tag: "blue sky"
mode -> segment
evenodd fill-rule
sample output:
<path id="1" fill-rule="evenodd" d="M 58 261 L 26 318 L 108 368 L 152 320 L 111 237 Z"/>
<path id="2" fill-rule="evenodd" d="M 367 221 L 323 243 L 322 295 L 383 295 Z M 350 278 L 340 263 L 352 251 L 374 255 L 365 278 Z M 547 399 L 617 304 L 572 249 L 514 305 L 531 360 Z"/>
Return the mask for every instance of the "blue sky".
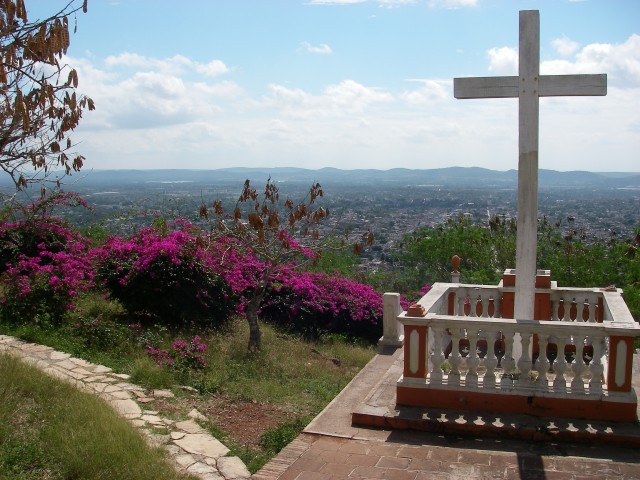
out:
<path id="1" fill-rule="evenodd" d="M 540 112 L 540 167 L 559 170 L 640 171 L 640 2 L 636 0 L 220 0 L 89 0 L 89 13 L 77 15 L 78 26 L 66 59 L 79 73 L 81 91 L 94 99 L 98 110 L 86 114 L 75 136 L 88 168 L 219 168 L 235 166 L 282 166 L 358 168 L 437 168 L 449 166 L 477 166 L 502 170 L 517 168 L 517 100 L 454 100 L 452 78 L 463 76 L 513 75 L 517 73 L 518 10 L 540 9 L 542 74 L 608 73 L 608 96 L 541 99 Z M 32 0 L 26 3 L 31 20 L 44 16 L 66 1 Z"/>

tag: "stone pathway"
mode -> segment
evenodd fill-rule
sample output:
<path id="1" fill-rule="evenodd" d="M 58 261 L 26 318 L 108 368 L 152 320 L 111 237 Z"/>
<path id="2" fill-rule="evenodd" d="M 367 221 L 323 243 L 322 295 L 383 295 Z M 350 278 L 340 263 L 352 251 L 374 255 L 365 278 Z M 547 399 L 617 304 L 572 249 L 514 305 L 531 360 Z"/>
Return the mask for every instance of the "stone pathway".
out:
<path id="1" fill-rule="evenodd" d="M 128 382 L 129 375 L 115 373 L 108 367 L 93 364 L 65 353 L 57 351 L 50 347 L 24 342 L 13 337 L 0 335 L 0 352 L 8 352 L 39 368 L 49 375 L 71 383 L 84 391 L 98 395 L 141 430 L 152 446 L 164 446 L 179 472 L 188 473 L 204 480 L 240 480 L 249 478 L 250 474 L 243 462 L 237 457 L 226 457 L 230 450 L 195 422 L 206 419 L 201 413 L 194 409 L 189 414 L 190 420 L 176 421 L 161 417 L 157 411 L 147 408 L 158 398 L 172 397 L 173 393 L 168 390 L 155 390 L 149 391 Z"/>

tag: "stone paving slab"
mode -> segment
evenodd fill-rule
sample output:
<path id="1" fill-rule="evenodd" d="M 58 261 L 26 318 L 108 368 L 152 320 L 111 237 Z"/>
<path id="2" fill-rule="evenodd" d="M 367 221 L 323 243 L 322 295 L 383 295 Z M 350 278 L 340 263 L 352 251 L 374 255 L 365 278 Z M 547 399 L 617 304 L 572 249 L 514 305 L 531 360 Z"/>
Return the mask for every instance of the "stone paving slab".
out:
<path id="1" fill-rule="evenodd" d="M 307 427 L 300 435 L 251 478 L 255 480 L 330 480 L 355 478 L 405 480 L 469 480 L 473 479 L 534 480 L 640 480 L 640 456 L 634 447 L 603 445 L 550 441 L 527 441 L 507 437 L 489 438 L 443 431 L 438 432 L 368 428 L 352 423 L 352 412 L 365 406 L 372 409 L 390 408 L 393 398 L 389 391 L 390 383 L 395 387 L 397 362 L 403 351 L 396 350 L 377 355 L 327 407 Z M 639 369 L 635 369 L 634 388 L 640 387 Z M 511 417 L 505 417 L 501 422 L 508 424 L 515 422 Z"/>
<path id="2" fill-rule="evenodd" d="M 158 416 L 158 412 L 147 408 L 157 398 L 173 398 L 173 392 L 166 390 L 147 391 L 136 385 L 128 383 L 129 375 L 115 373 L 108 367 L 92 364 L 86 361 L 48 347 L 25 342 L 9 336 L 0 335 L 0 352 L 7 352 L 39 368 L 48 374 L 74 385 L 83 390 L 101 397 L 142 432 L 150 445 L 163 446 L 173 460 L 175 468 L 180 472 L 186 472 L 204 480 L 242 480 L 250 478 L 250 474 L 243 462 L 238 457 L 225 457 L 230 450 L 191 419 L 182 422 L 178 422 Z M 196 411 L 191 411 L 190 416 L 201 420 L 206 417 Z M 170 429 L 168 434 L 158 435 L 153 428 Z"/>

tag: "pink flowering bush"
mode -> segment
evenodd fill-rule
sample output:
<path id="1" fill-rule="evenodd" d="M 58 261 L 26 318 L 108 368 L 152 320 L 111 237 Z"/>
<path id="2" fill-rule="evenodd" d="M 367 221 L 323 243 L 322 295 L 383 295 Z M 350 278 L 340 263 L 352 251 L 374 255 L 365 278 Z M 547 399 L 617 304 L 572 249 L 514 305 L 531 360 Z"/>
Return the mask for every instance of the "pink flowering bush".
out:
<path id="1" fill-rule="evenodd" d="M 0 223 L 0 281 L 3 287 L 0 302 L 2 306 L 2 317 L 9 321 L 28 321 L 39 319 L 59 323 L 67 311 L 73 308 L 73 301 L 78 294 L 93 286 L 93 269 L 87 253 L 89 241 L 77 232 L 73 230 L 61 219 L 47 215 L 10 222 Z"/>
<path id="2" fill-rule="evenodd" d="M 164 323 L 173 324 L 207 321 L 219 324 L 227 320 L 232 306 L 232 292 L 224 278 L 214 269 L 211 259 L 198 230 L 185 221 L 177 221 L 174 229 L 164 232 L 160 229 L 149 227 L 128 238 L 114 236 L 107 239 L 103 246 L 94 250 L 93 254 L 97 267 L 97 275 L 114 298 L 118 299 L 130 313 L 150 314 Z"/>
<path id="3" fill-rule="evenodd" d="M 170 368 L 182 374 L 187 374 L 192 371 L 200 372 L 207 368 L 207 363 L 203 355 L 206 349 L 206 345 L 199 336 L 195 336 L 188 341 L 177 339 L 173 342 L 168 352 L 152 345 L 147 345 L 146 350 L 147 354 L 160 366 Z"/>
<path id="4" fill-rule="evenodd" d="M 323 332 L 338 333 L 375 342 L 382 334 L 382 296 L 371 287 L 351 280 L 322 273 L 312 272 L 292 273 L 277 284 L 273 284 L 261 310 L 262 317 L 300 332 L 310 337 L 319 337 Z"/>

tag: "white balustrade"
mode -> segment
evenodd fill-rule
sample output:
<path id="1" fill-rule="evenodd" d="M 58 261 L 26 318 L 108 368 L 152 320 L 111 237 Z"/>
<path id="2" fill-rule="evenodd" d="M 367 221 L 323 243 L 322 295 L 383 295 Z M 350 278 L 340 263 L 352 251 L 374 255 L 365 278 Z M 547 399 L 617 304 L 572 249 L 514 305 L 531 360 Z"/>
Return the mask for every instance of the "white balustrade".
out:
<path id="1" fill-rule="evenodd" d="M 611 391 L 623 392 L 631 390 L 627 379 L 631 372 L 631 365 L 623 364 L 630 344 L 627 340 L 640 335 L 640 329 L 628 312 L 624 312 L 619 302 L 623 302 L 618 292 L 607 294 L 594 289 L 550 289 L 551 316 L 550 320 L 518 320 L 500 317 L 503 289 L 495 287 L 443 284 L 435 284 L 432 289 L 420 302 L 426 309 L 426 317 L 408 317 L 404 312 L 397 317 L 405 325 L 426 327 L 428 351 L 424 353 L 428 364 L 422 386 L 490 393 L 508 392 L 512 393 L 601 397 L 605 393 Z M 614 346 L 616 354 L 614 370 L 608 357 Z M 611 375 L 616 376 L 616 385 L 611 386 Z M 453 303 L 447 300 L 452 292 L 455 296 Z M 518 358 L 514 358 L 514 351 L 522 352 Z M 611 345 L 611 337 L 616 339 L 615 345 Z"/>

